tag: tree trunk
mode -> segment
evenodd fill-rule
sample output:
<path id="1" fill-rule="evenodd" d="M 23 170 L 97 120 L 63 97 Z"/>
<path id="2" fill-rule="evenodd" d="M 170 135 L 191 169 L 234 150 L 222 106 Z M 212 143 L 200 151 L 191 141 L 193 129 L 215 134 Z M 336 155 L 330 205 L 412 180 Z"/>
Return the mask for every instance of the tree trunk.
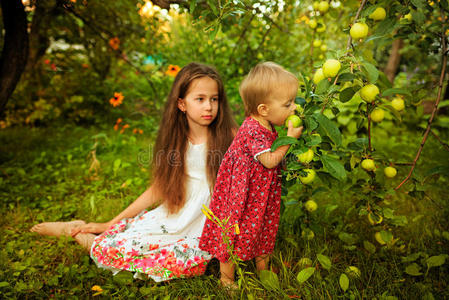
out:
<path id="1" fill-rule="evenodd" d="M 393 41 L 390 55 L 385 69 L 384 72 L 389 80 L 389 81 L 393 83 L 395 77 L 399 66 L 400 61 L 400 57 L 401 57 L 399 52 L 400 50 L 403 46 L 403 41 L 400 39 L 398 39 Z"/>
<path id="2" fill-rule="evenodd" d="M 0 0 L 4 25 L 5 34 L 4 37 L 4 44 L 0 59 L 0 115 L 2 114 L 9 98 L 13 92 L 25 68 L 28 55 L 28 45 L 27 20 L 25 11 L 21 0 Z"/>

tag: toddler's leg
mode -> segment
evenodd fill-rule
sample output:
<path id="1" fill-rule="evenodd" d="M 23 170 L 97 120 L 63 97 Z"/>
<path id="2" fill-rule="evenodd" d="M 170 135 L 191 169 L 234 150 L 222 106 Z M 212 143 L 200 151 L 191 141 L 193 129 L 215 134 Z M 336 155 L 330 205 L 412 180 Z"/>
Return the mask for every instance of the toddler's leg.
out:
<path id="1" fill-rule="evenodd" d="M 73 220 L 75 221 L 65 222 L 46 222 L 38 224 L 34 226 L 30 229 L 31 232 L 35 232 L 42 235 L 57 236 L 71 236 L 70 233 L 71 229 L 76 227 L 79 226 L 86 224 L 83 220 Z"/>
<path id="2" fill-rule="evenodd" d="M 257 270 L 267 270 L 268 268 L 269 259 L 269 255 L 262 255 L 255 258 L 256 266 Z"/>
<path id="3" fill-rule="evenodd" d="M 234 284 L 234 275 L 235 267 L 233 263 L 232 262 L 228 262 L 224 263 L 220 262 L 220 271 L 221 275 L 220 280 L 224 287 L 225 286 L 233 286 Z"/>

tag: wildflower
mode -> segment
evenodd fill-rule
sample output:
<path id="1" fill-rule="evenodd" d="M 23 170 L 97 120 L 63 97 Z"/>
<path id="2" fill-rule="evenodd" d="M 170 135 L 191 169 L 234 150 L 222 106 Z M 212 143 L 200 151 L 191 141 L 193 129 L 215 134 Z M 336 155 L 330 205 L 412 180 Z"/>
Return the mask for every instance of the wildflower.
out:
<path id="1" fill-rule="evenodd" d="M 114 130 L 117 131 L 119 127 L 119 124 L 115 124 L 114 126 Z"/>
<path id="2" fill-rule="evenodd" d="M 125 124 L 125 126 L 124 124 L 120 132 L 121 134 L 124 133 L 125 129 L 129 127 L 129 124 Z"/>
<path id="3" fill-rule="evenodd" d="M 50 60 L 49 59 L 45 59 L 44 62 L 45 64 L 49 65 L 50 64 Z"/>
<path id="4" fill-rule="evenodd" d="M 118 37 L 114 37 L 109 40 L 109 43 L 110 47 L 114 50 L 118 50 L 118 49 L 120 45 L 120 41 Z"/>
<path id="5" fill-rule="evenodd" d="M 51 69 L 54 71 L 58 70 L 57 69 L 56 65 L 53 63 L 51 65 Z"/>
<path id="6" fill-rule="evenodd" d="M 116 124 L 118 124 L 122 122 L 122 119 L 120 118 L 118 118 L 116 122 Z"/>
<path id="7" fill-rule="evenodd" d="M 89 64 L 84 63 L 80 66 L 83 66 L 81 67 L 85 69 L 89 68 Z"/>
<path id="8" fill-rule="evenodd" d="M 176 65 L 169 65 L 169 66 L 166 72 L 164 73 L 167 75 L 174 77 L 177 75 L 180 70 L 180 67 Z"/>
<path id="9" fill-rule="evenodd" d="M 92 295 L 95 296 L 99 295 L 103 293 L 103 289 L 98 285 L 93 285 L 95 286 L 92 286 L 91 290 L 96 292 L 96 293 Z"/>
<path id="10" fill-rule="evenodd" d="M 236 223 L 235 226 L 235 234 L 238 235 L 240 234 L 240 231 L 238 223 Z"/>
<path id="11" fill-rule="evenodd" d="M 143 130 L 141 129 L 139 129 L 139 134 L 143 134 Z"/>
<path id="12" fill-rule="evenodd" d="M 109 100 L 110 104 L 115 107 L 120 105 L 121 104 L 122 104 L 124 97 L 122 93 L 120 92 L 121 93 L 114 92 L 114 97 Z"/>

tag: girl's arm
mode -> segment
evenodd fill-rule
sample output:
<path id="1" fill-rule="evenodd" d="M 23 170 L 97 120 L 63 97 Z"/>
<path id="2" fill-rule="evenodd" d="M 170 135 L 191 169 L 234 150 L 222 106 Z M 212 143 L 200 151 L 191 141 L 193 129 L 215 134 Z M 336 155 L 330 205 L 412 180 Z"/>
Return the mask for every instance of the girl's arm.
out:
<path id="1" fill-rule="evenodd" d="M 259 155 L 258 158 L 262 165 L 270 169 L 275 167 L 280 163 L 287 152 L 290 146 L 291 145 L 285 145 L 278 147 L 275 151 L 271 152 L 266 152 Z M 291 121 L 289 121 L 287 136 L 298 138 L 302 135 L 303 126 L 296 128 L 293 127 Z"/>
<path id="2" fill-rule="evenodd" d="M 145 209 L 156 204 L 157 199 L 154 195 L 153 191 L 153 187 L 150 187 L 132 203 L 124 210 L 110 221 L 105 223 L 89 223 L 73 229 L 70 235 L 74 236 L 80 233 L 101 233 L 108 229 L 111 226 L 115 224 L 121 220 L 125 218 L 130 218 L 135 216 Z"/>

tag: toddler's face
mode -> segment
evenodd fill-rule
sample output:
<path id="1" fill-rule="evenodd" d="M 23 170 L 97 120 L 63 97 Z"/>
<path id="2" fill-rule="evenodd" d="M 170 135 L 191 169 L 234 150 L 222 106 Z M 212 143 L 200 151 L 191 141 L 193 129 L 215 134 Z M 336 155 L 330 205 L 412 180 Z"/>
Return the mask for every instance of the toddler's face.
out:
<path id="1" fill-rule="evenodd" d="M 269 121 L 274 125 L 279 126 L 283 125 L 288 116 L 293 115 L 296 107 L 294 100 L 296 98 L 291 93 L 283 92 L 279 92 L 272 95 L 266 105 L 268 106 L 269 112 L 267 119 Z"/>

